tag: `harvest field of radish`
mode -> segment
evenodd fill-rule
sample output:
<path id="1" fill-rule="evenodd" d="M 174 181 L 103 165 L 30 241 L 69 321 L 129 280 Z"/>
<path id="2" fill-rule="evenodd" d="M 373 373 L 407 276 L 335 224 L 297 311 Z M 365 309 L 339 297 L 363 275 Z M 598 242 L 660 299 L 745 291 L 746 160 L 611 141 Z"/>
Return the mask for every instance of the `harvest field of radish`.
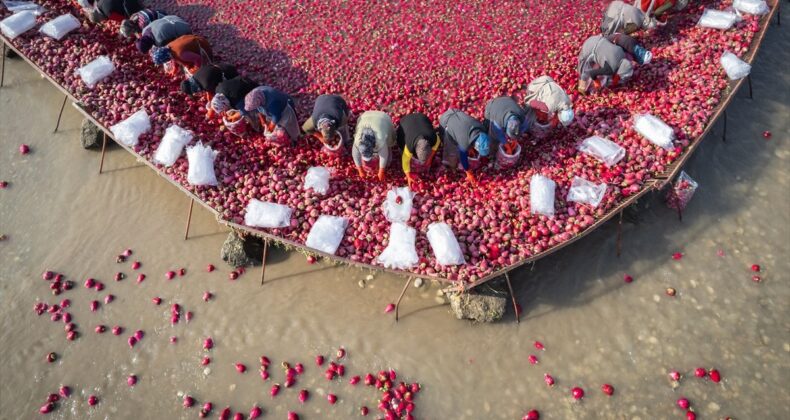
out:
<path id="1" fill-rule="evenodd" d="M 565 2 L 332 1 L 226 2 L 187 0 L 0 1 L 3 54 L 0 100 L 0 257 L 0 377 L 0 418 L 56 417 L 61 418 L 471 418 L 788 418 L 788 409 L 787 268 L 788 205 L 788 39 L 776 0 L 584 2 L 570 6 Z M 455 322 L 446 312 L 483 325 Z"/>

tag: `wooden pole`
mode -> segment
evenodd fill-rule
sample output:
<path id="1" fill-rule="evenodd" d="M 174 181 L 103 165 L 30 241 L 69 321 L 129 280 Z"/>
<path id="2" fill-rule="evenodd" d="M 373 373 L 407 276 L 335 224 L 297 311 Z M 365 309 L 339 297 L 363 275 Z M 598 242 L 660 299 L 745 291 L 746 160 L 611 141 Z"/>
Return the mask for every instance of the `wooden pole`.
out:
<path id="1" fill-rule="evenodd" d="M 68 96 L 64 96 L 64 98 L 58 117 L 56 126 L 53 132 L 53 133 L 58 131 L 65 105 L 68 99 Z"/>
<path id="2" fill-rule="evenodd" d="M 726 108 L 723 112 L 723 117 L 724 123 L 722 137 L 722 141 L 725 142 L 726 142 L 727 122 L 727 115 Z"/>
<path id="3" fill-rule="evenodd" d="M 2 59 L 2 68 L 0 71 L 0 87 L 4 87 L 4 75 L 5 71 L 6 53 L 7 47 L 5 43 L 6 42 L 0 41 L 1 42 L 3 42 Z"/>
<path id="4" fill-rule="evenodd" d="M 264 239 L 264 242 L 262 256 L 261 280 L 261 285 L 265 284 L 264 283 L 265 277 L 266 262 L 268 251 L 268 249 L 269 243 L 267 239 Z"/>
<path id="5" fill-rule="evenodd" d="M 747 75 L 747 79 L 749 90 L 749 98 L 752 99 L 753 99 L 752 85 L 752 80 L 750 75 Z"/>
<path id="6" fill-rule="evenodd" d="M 102 174 L 106 150 L 107 138 L 106 132 L 103 132 L 102 148 L 100 161 L 100 165 L 99 174 Z"/>
<path id="7" fill-rule="evenodd" d="M 619 214 L 617 229 L 616 253 L 617 257 L 620 257 L 621 253 L 622 245 L 622 227 L 623 215 L 623 211 L 621 210 Z"/>
<path id="8" fill-rule="evenodd" d="M 514 292 L 512 286 L 511 281 L 509 276 L 509 272 L 505 272 L 506 283 L 508 287 L 512 303 L 517 324 L 520 323 L 520 315 Z"/>
<path id="9" fill-rule="evenodd" d="M 404 285 L 404 286 L 397 300 L 395 307 L 395 312 L 396 322 L 398 322 L 399 318 L 399 305 L 406 292 L 408 288 L 411 283 L 412 278 L 410 277 L 409 277 Z"/>
<path id="10" fill-rule="evenodd" d="M 189 232 L 194 203 L 194 199 L 192 197 L 190 200 L 190 204 L 188 213 L 188 217 L 185 231 L 184 240 L 187 240 Z"/>

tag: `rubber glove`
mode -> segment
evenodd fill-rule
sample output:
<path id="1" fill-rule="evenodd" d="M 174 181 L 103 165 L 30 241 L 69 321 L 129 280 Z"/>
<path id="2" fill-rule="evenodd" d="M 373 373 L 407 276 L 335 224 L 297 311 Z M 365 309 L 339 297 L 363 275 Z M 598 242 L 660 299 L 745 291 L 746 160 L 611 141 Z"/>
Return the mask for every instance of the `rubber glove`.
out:
<path id="1" fill-rule="evenodd" d="M 363 168 L 358 166 L 357 169 L 359 176 L 364 179 L 366 177 Z"/>
<path id="2" fill-rule="evenodd" d="M 474 175 L 471 171 L 466 171 L 466 177 L 467 181 L 471 183 L 474 186 L 478 185 Z"/>
<path id="3" fill-rule="evenodd" d="M 379 181 L 384 182 L 385 180 L 385 170 L 382 168 L 380 168 L 378 172 L 378 177 Z"/>

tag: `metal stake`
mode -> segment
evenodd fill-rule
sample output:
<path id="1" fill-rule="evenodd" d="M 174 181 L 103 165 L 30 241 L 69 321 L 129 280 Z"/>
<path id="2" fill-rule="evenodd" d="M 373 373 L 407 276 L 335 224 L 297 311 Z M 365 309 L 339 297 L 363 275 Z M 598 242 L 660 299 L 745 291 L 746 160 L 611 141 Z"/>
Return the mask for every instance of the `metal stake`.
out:
<path id="1" fill-rule="evenodd" d="M 0 87 L 3 87 L 4 83 L 5 64 L 6 60 L 6 51 L 7 47 L 5 43 L 6 42 L 3 42 L 2 61 L 2 70 L 0 70 Z"/>
<path id="2" fill-rule="evenodd" d="M 264 283 L 265 276 L 266 262 L 268 251 L 268 247 L 269 243 L 267 239 L 265 239 L 263 248 L 262 257 L 261 279 L 261 285 L 265 284 Z"/>
<path id="3" fill-rule="evenodd" d="M 399 305 L 407 290 L 411 282 L 412 278 L 410 277 L 409 277 L 404 285 L 404 286 L 396 302 L 395 309 L 396 315 L 395 313 L 396 322 L 398 322 L 399 318 Z"/>
<path id="4" fill-rule="evenodd" d="M 752 99 L 753 99 L 752 88 L 752 80 L 750 75 L 747 75 L 747 78 L 749 90 L 749 98 Z"/>
<path id="5" fill-rule="evenodd" d="M 505 272 L 506 283 L 508 287 L 516 319 L 516 324 L 520 323 L 520 313 L 516 300 L 509 275 L 509 272 Z"/>
<path id="6" fill-rule="evenodd" d="M 726 107 L 725 110 L 723 112 L 724 128 L 723 126 L 722 141 L 725 142 L 726 142 L 727 122 L 727 116 Z"/>
<path id="7" fill-rule="evenodd" d="M 65 105 L 68 99 L 68 96 L 64 96 L 64 98 L 58 117 L 56 126 L 53 132 L 54 133 L 58 131 L 61 120 Z"/>
<path id="8" fill-rule="evenodd" d="M 622 241 L 622 227 L 623 215 L 623 211 L 621 210 L 619 214 L 619 218 L 617 228 L 617 232 L 616 253 L 617 257 L 621 257 Z"/>
<path id="9" fill-rule="evenodd" d="M 190 204 L 188 213 L 188 217 L 185 231 L 184 240 L 187 240 L 189 232 L 191 221 L 192 214 L 193 210 L 194 200 L 193 198 L 190 200 Z"/>
<path id="10" fill-rule="evenodd" d="M 102 174 L 105 155 L 106 150 L 107 138 L 106 132 L 103 132 L 103 136 L 102 147 L 100 165 L 99 174 Z"/>

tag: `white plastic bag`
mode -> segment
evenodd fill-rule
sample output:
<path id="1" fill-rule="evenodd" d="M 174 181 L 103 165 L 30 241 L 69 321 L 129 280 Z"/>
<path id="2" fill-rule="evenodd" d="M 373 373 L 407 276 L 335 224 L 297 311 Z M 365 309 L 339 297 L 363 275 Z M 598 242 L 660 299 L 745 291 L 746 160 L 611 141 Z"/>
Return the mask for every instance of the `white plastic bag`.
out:
<path id="1" fill-rule="evenodd" d="M 29 11 L 33 12 L 37 17 L 44 13 L 46 9 L 32 1 L 5 0 L 2 1 L 2 2 L 10 12 L 15 13 L 22 11 Z"/>
<path id="2" fill-rule="evenodd" d="M 654 144 L 667 150 L 673 150 L 674 130 L 658 118 L 650 114 L 640 114 L 635 117 L 634 123 L 634 127 L 637 132 Z"/>
<path id="3" fill-rule="evenodd" d="M 129 147 L 137 145 L 139 138 L 139 136 L 147 132 L 151 129 L 151 125 L 149 117 L 145 110 L 141 109 L 126 119 L 110 127 L 111 130 L 116 140 Z"/>
<path id="4" fill-rule="evenodd" d="M 342 241 L 348 224 L 348 220 L 342 217 L 321 215 L 313 225 L 306 240 L 305 245 L 311 248 L 330 254 L 334 254 Z"/>
<path id="5" fill-rule="evenodd" d="M 185 146 L 192 141 L 193 135 L 191 131 L 184 129 L 177 125 L 172 125 L 167 128 L 163 137 L 153 157 L 154 162 L 161 164 L 167 167 L 172 166 L 180 156 Z"/>
<path id="6" fill-rule="evenodd" d="M 187 179 L 190 184 L 195 185 L 210 185 L 215 186 L 218 184 L 215 173 L 214 162 L 218 152 L 213 150 L 208 146 L 204 146 L 201 141 L 191 147 L 187 148 L 188 166 L 188 175 Z"/>
<path id="7" fill-rule="evenodd" d="M 411 215 L 412 206 L 414 194 L 408 187 L 399 187 L 388 191 L 386 199 L 383 205 L 384 214 L 388 221 L 393 222 L 401 222 L 406 223 Z"/>
<path id="8" fill-rule="evenodd" d="M 730 80 L 737 80 L 745 77 L 749 75 L 752 66 L 743 61 L 734 54 L 728 51 L 725 51 L 720 58 L 720 62 Z"/>
<path id="9" fill-rule="evenodd" d="M 605 194 L 607 187 L 606 183 L 597 184 L 577 176 L 573 180 L 567 196 L 568 201 L 588 204 L 594 208 L 599 205 Z"/>
<path id="10" fill-rule="evenodd" d="M 552 180 L 541 175 L 536 174 L 532 176 L 530 183 L 530 208 L 532 214 L 540 214 L 548 216 L 553 216 L 555 211 L 554 207 L 556 183 Z"/>
<path id="11" fill-rule="evenodd" d="M 41 26 L 39 30 L 42 33 L 57 40 L 60 40 L 70 32 L 78 29 L 81 25 L 80 21 L 75 17 L 69 13 L 65 14 L 53 19 Z"/>
<path id="12" fill-rule="evenodd" d="M 416 234 L 416 230 L 403 223 L 397 222 L 391 225 L 388 245 L 384 250 L 377 258 L 378 262 L 387 268 L 398 269 L 408 269 L 417 264 L 419 259 L 415 248 Z"/>
<path id="13" fill-rule="evenodd" d="M 320 194 L 326 194 L 329 188 L 329 181 L 331 174 L 328 168 L 324 167 L 310 167 L 307 172 L 304 183 L 304 189 L 311 189 Z"/>
<path id="14" fill-rule="evenodd" d="M 736 12 L 728 11 L 722 11 L 710 9 L 705 9 L 698 23 L 699 26 L 723 30 L 729 30 L 740 18 Z"/>
<path id="15" fill-rule="evenodd" d="M 681 171 L 679 176 L 672 188 L 670 188 L 667 194 L 666 201 L 669 208 L 679 210 L 683 210 L 690 201 L 699 185 L 696 181 L 691 178 L 685 171 Z"/>
<path id="16" fill-rule="evenodd" d="M 443 266 L 460 265 L 465 264 L 465 260 L 456 237 L 448 224 L 444 223 L 433 223 L 429 225 L 427 232 L 427 237 L 438 263 Z"/>
<path id="17" fill-rule="evenodd" d="M 81 77 L 83 81 L 89 88 L 93 88 L 97 83 L 111 74 L 116 68 L 108 56 L 101 56 L 77 70 L 77 74 Z"/>
<path id="18" fill-rule="evenodd" d="M 25 10 L 12 15 L 0 21 L 0 29 L 5 36 L 12 40 L 36 26 L 36 15 L 33 11 Z"/>
<path id="19" fill-rule="evenodd" d="M 292 211 L 290 207 L 270 202 L 264 202 L 253 198 L 248 204 L 246 208 L 245 219 L 244 223 L 249 226 L 267 228 L 281 228 L 290 226 L 290 222 Z"/>
<path id="20" fill-rule="evenodd" d="M 624 148 L 609 140 L 598 136 L 593 136 L 586 139 L 578 146 L 578 150 L 585 154 L 595 157 L 602 162 L 608 167 L 610 167 L 618 163 L 625 156 L 626 152 Z"/>
<path id="21" fill-rule="evenodd" d="M 769 12 L 769 8 L 764 0 L 734 0 L 733 4 L 733 8 L 741 12 L 746 13 L 757 15 L 761 15 L 765 14 Z"/>

